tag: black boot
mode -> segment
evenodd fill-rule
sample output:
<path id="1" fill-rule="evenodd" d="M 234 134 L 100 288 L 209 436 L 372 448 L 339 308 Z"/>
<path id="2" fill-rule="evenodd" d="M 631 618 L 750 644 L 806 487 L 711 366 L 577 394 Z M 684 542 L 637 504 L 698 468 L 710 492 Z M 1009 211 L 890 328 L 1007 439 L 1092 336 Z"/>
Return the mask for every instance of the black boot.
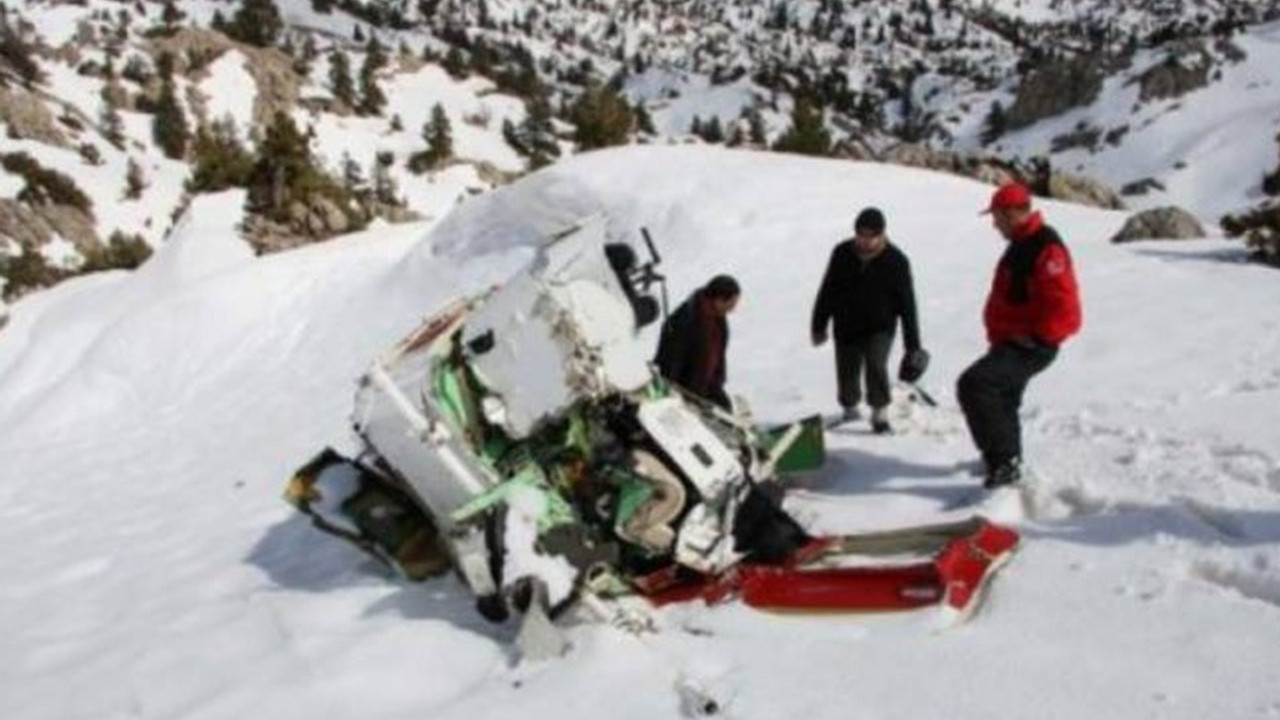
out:
<path id="1" fill-rule="evenodd" d="M 993 489 L 1017 483 L 1022 479 L 1022 465 L 1020 457 L 1014 456 L 989 466 L 988 473 L 983 485 L 987 489 Z"/>

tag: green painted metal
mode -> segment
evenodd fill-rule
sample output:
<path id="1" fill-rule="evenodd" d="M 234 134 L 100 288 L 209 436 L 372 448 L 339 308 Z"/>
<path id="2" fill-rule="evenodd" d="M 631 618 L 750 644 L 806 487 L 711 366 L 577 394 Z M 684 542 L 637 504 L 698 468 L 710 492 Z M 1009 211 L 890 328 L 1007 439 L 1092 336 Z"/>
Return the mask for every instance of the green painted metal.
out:
<path id="1" fill-rule="evenodd" d="M 814 415 L 798 421 L 801 426 L 800 435 L 778 460 L 775 469 L 779 474 L 785 474 L 803 472 L 819 469 L 825 461 L 825 439 L 823 422 L 821 415 Z M 762 431 L 763 443 L 767 451 L 777 443 L 792 425 L 786 425 Z"/>

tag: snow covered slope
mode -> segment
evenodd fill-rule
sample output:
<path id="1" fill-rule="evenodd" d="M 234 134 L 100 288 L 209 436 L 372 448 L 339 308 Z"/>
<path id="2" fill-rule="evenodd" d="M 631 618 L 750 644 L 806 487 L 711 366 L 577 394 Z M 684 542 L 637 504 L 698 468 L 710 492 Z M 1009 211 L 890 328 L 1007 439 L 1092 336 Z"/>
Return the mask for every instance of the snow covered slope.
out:
<path id="1" fill-rule="evenodd" d="M 800 482 L 788 503 L 815 531 L 860 530 L 937 519 L 978 484 L 962 467 L 974 457 L 950 389 L 957 373 L 983 349 L 979 309 L 1001 242 L 978 214 L 989 188 L 955 177 L 882 166 L 700 148 L 633 148 L 580 156 L 492 194 L 469 199 L 442 223 L 397 226 L 256 260 L 231 239 L 224 211 L 241 200 L 233 193 L 200 199 L 172 241 L 137 272 L 80 278 L 16 302 L 0 350 L 0 717 L 32 720 L 78 718 L 347 718 L 676 717 L 678 676 L 695 677 L 720 694 L 733 718 L 1265 718 L 1280 711 L 1274 668 L 1280 656 L 1280 434 L 1280 323 L 1269 311 L 1280 299 L 1273 271 L 1238 261 L 1238 250 L 1219 241 L 1115 246 L 1106 243 L 1125 215 L 1056 204 L 1044 208 L 1075 253 L 1085 302 L 1085 330 L 1031 387 L 1025 412 L 1027 450 L 1035 475 L 1028 502 L 983 507 L 1022 528 L 1027 543 L 970 625 L 937 633 L 934 616 L 776 616 L 737 607 L 676 607 L 658 614 L 664 631 L 643 644 L 611 628 L 576 627 L 572 654 L 559 662 L 513 666 L 506 648 L 513 629 L 485 625 L 451 577 L 413 586 L 389 579 L 356 552 L 314 531 L 278 498 L 288 472 L 327 442 L 343 446 L 354 379 L 370 357 L 444 300 L 504 278 L 527 258 L 534 229 L 603 206 L 619 231 L 648 226 L 663 251 L 675 302 L 715 272 L 735 273 L 744 287 L 728 358 L 731 389 L 747 396 L 765 420 L 835 410 L 831 351 L 808 346 L 807 313 L 828 253 L 864 204 L 885 209 L 891 236 L 914 260 L 925 344 L 936 359 L 924 383 L 942 401 L 939 409 L 899 406 L 900 435 L 832 434 L 829 468 Z"/>

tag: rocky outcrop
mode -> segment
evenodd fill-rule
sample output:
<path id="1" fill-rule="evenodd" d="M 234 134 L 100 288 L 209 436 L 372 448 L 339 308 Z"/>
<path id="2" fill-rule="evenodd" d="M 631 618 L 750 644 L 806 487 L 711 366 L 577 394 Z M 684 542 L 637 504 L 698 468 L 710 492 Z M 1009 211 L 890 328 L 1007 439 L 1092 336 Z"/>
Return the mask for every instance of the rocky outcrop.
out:
<path id="1" fill-rule="evenodd" d="M 1022 174 L 1012 165 L 994 156 L 982 154 L 964 154 L 955 152 L 935 150 L 922 145 L 903 143 L 889 148 L 876 159 L 880 161 L 895 164 L 923 168 L 965 176 L 992 184 L 999 184 L 1013 180 L 1023 180 Z"/>
<path id="2" fill-rule="evenodd" d="M 1022 79 L 1014 102 L 1006 113 L 1006 125 L 1011 130 L 1026 127 L 1043 119 L 1056 116 L 1074 108 L 1088 105 L 1098 97 L 1104 78 L 1104 71 L 1094 57 L 1080 57 L 1052 63 L 1029 71 Z"/>
<path id="3" fill-rule="evenodd" d="M 1048 197 L 1069 202 L 1107 209 L 1124 209 L 1125 205 L 1116 191 L 1093 178 L 1054 171 L 1049 176 L 1047 186 Z"/>
<path id="4" fill-rule="evenodd" d="M 32 140 L 46 144 L 64 148 L 72 148 L 73 144 L 59 128 L 54 115 L 42 99 L 37 95 L 19 87 L 8 87 L 0 85 L 0 118 L 10 135 L 19 138 Z"/>
<path id="5" fill-rule="evenodd" d="M 1132 81 L 1139 85 L 1139 99 L 1146 102 L 1180 97 L 1191 91 L 1207 86 L 1215 62 L 1203 45 L 1196 41 L 1182 41 L 1172 46 L 1163 61 L 1148 69 Z"/>
<path id="6" fill-rule="evenodd" d="M 1119 232 L 1111 238 L 1111 242 L 1118 243 L 1140 240 L 1161 239 L 1174 240 L 1202 238 L 1206 236 L 1205 230 L 1194 216 L 1181 208 L 1170 206 L 1143 211 L 1131 216 Z"/>
<path id="7" fill-rule="evenodd" d="M 152 42 L 152 53 L 157 57 L 166 51 L 175 57 L 175 71 L 189 74 L 198 79 L 204 66 L 230 50 L 235 50 L 244 55 L 246 71 L 253 77 L 256 88 L 253 116 L 254 129 L 265 128 L 277 112 L 291 113 L 298 101 L 301 80 L 294 72 L 292 60 L 282 52 L 273 48 L 259 48 L 238 43 L 217 32 L 207 30 L 186 28 L 166 37 L 157 37 Z M 197 108 L 203 104 L 197 97 Z M 193 67 L 193 60 L 197 60 L 198 66 Z M 217 118 L 205 118 L 210 122 Z"/>
<path id="8" fill-rule="evenodd" d="M 13 199 L 0 199 L 0 237 L 9 237 L 24 248 L 38 248 L 50 241 L 56 236 L 60 236 L 74 244 L 81 253 L 102 244 L 93 218 L 78 208 L 67 205 L 41 205 L 33 207 Z"/>

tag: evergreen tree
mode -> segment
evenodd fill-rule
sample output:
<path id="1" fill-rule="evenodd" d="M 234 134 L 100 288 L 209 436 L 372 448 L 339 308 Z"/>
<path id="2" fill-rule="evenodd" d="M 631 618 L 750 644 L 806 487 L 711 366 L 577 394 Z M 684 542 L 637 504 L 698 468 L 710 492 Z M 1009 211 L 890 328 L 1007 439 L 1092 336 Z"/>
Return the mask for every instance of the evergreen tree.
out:
<path id="1" fill-rule="evenodd" d="M 376 35 L 371 34 L 365 48 L 366 52 L 365 65 L 371 66 L 376 70 L 385 67 L 389 60 L 386 49 L 379 40 Z"/>
<path id="2" fill-rule="evenodd" d="M 247 185 L 254 166 L 254 158 L 239 140 L 234 121 L 228 117 L 214 122 L 208 127 L 202 127 L 198 130 L 193 146 L 193 163 L 192 172 L 185 189 L 192 193 L 217 192 L 233 187 L 242 187 Z"/>
<path id="3" fill-rule="evenodd" d="M 689 130 L 689 134 L 701 138 L 703 135 L 703 127 L 702 122 L 699 116 L 695 114 L 692 118 Z"/>
<path id="4" fill-rule="evenodd" d="M 126 180 L 125 199 L 132 200 L 136 200 L 140 198 L 143 192 L 148 185 L 141 165 L 131 156 L 128 162 Z"/>
<path id="5" fill-rule="evenodd" d="M 387 98 L 378 85 L 376 74 L 380 63 L 386 60 L 379 60 L 379 56 L 372 52 L 368 52 L 360 72 L 360 87 L 361 97 L 358 110 L 362 115 L 379 115 L 386 104 Z"/>
<path id="6" fill-rule="evenodd" d="M 456 79 L 462 79 L 466 77 L 468 73 L 466 56 L 455 46 L 451 46 L 447 52 L 442 62 L 442 66 L 450 76 Z"/>
<path id="7" fill-rule="evenodd" d="M 378 152 L 375 158 L 373 177 L 374 181 L 373 191 L 375 200 L 379 205 L 395 207 L 403 206 L 404 202 L 399 196 L 398 187 L 390 172 L 391 167 L 394 161 L 394 155 L 390 152 Z"/>
<path id="8" fill-rule="evenodd" d="M 298 128 L 290 116 L 282 111 L 277 111 L 259 146 L 255 161 L 249 176 L 247 204 L 250 211 L 276 220 L 287 221 L 289 206 L 293 200 L 305 198 L 309 193 L 322 187 L 324 178 L 315 166 L 307 137 Z"/>
<path id="9" fill-rule="evenodd" d="M 17 29 L 11 26 L 10 21 L 6 18 L 0 21 L 0 59 L 7 63 L 18 75 L 26 86 L 30 86 L 43 81 L 43 73 L 34 57 L 33 48 L 22 38 Z"/>
<path id="10" fill-rule="evenodd" d="M 704 123 L 703 128 L 702 137 L 706 142 L 716 144 L 724 142 L 725 136 L 721 122 L 718 116 L 713 115 L 711 119 Z"/>
<path id="11" fill-rule="evenodd" d="M 990 145 L 1003 136 L 1007 129 L 1007 119 L 1003 105 L 998 101 L 994 101 L 991 106 L 989 111 L 985 118 L 981 135 L 981 141 L 983 145 Z"/>
<path id="12" fill-rule="evenodd" d="M 173 33 L 177 30 L 179 25 L 186 17 L 186 13 L 179 9 L 175 0 L 166 0 L 163 8 L 161 18 L 165 31 L 169 33 Z"/>
<path id="13" fill-rule="evenodd" d="M 774 149 L 778 151 L 821 156 L 831 154 L 831 136 L 825 126 L 822 109 L 805 98 L 798 98 L 791 116 L 792 126 L 775 142 Z"/>
<path id="14" fill-rule="evenodd" d="M 639 102 L 634 109 L 635 125 L 638 132 L 648 135 L 657 135 L 651 114 L 648 111 L 643 102 Z"/>
<path id="15" fill-rule="evenodd" d="M 344 191 L 363 207 L 368 207 L 370 200 L 370 191 L 362 167 L 348 153 L 344 152 L 342 162 L 342 184 Z"/>
<path id="16" fill-rule="evenodd" d="M 549 164 L 560 155 L 560 149 L 554 130 L 551 107 L 545 96 L 540 93 L 526 101 L 526 118 L 517 126 L 509 122 L 504 122 L 504 136 L 509 144 L 521 154 L 528 158 L 530 168 L 535 169 Z"/>
<path id="17" fill-rule="evenodd" d="M 99 115 L 99 122 L 104 137 L 114 146 L 118 149 L 123 149 L 126 139 L 123 119 L 113 99 L 104 98 Z M 103 92 L 106 94 L 106 87 Z"/>
<path id="18" fill-rule="evenodd" d="M 624 98 L 616 92 L 604 86 L 593 86 L 586 89 L 569 110 L 570 121 L 576 126 L 575 139 L 582 151 L 623 144 L 627 141 L 633 122 L 632 110 Z"/>
<path id="19" fill-rule="evenodd" d="M 442 105 L 437 102 L 433 107 L 430 121 L 424 130 L 424 138 L 428 145 L 432 165 L 438 165 L 453 158 L 452 130 L 450 122 Z"/>
<path id="20" fill-rule="evenodd" d="M 749 130 L 749 139 L 752 144 L 759 147 L 764 147 L 768 145 L 767 135 L 763 117 L 759 110 L 753 107 L 746 112 L 746 118 L 748 122 Z"/>
<path id="21" fill-rule="evenodd" d="M 329 88 L 336 101 L 342 105 L 350 108 L 355 106 L 355 90 L 350 69 L 350 61 L 345 52 L 335 46 L 329 57 L 330 62 L 329 75 Z"/>
<path id="22" fill-rule="evenodd" d="M 737 120 L 732 123 L 726 143 L 726 147 L 739 147 L 745 144 L 746 140 L 746 133 L 743 128 L 744 124 L 742 120 Z"/>
<path id="23" fill-rule="evenodd" d="M 273 0 L 243 0 L 225 31 L 232 38 L 244 43 L 260 47 L 274 47 L 284 29 L 284 24 L 278 9 Z"/>
<path id="24" fill-rule="evenodd" d="M 319 14 L 330 14 L 332 11 L 336 0 L 311 0 L 312 9 Z"/>
<path id="25" fill-rule="evenodd" d="M 166 53 L 161 56 L 162 84 L 153 119 L 152 133 L 153 139 L 167 157 L 174 159 L 182 159 L 185 155 L 190 136 L 190 129 L 182 106 L 178 99 L 172 72 L 173 60 L 170 54 Z"/>

